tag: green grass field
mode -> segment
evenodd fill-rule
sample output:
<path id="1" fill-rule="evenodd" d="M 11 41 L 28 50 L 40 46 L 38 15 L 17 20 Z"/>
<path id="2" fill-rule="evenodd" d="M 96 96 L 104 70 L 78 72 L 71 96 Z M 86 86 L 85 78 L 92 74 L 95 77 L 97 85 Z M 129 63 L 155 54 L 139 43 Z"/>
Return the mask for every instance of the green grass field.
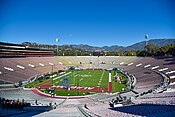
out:
<path id="1" fill-rule="evenodd" d="M 58 96 L 82 96 L 86 95 L 95 94 L 92 92 L 81 92 L 69 90 L 54 90 L 54 94 L 56 94 Z M 49 94 L 51 93 L 45 90 L 41 90 L 41 91 L 46 93 Z"/>
<path id="2" fill-rule="evenodd" d="M 66 78 L 68 83 L 71 86 L 90 87 L 95 87 L 104 88 L 108 88 L 108 79 L 109 71 L 103 70 L 69 70 L 62 74 L 58 74 L 58 76 L 54 77 L 53 80 L 54 86 L 61 86 L 64 84 L 65 80 Z M 123 79 L 120 81 L 127 81 L 127 79 L 125 75 L 119 72 L 113 70 L 112 73 L 113 91 L 114 92 L 122 92 L 122 88 L 123 89 L 126 91 L 128 90 L 126 86 L 120 82 L 121 83 L 116 82 L 114 76 L 117 73 Z M 69 94 L 73 96 L 78 95 L 87 95 L 87 92 L 81 92 L 77 93 L 76 91 L 70 90 L 56 90 L 54 93 L 58 95 L 63 95 L 61 96 L 67 95 Z M 52 84 L 52 78 L 48 78 L 50 79 L 42 80 L 44 79 L 38 80 L 36 80 L 36 81 L 29 84 L 27 86 L 33 87 L 43 83 Z"/>
<path id="3" fill-rule="evenodd" d="M 75 86 L 90 87 L 96 87 L 98 86 L 102 88 L 108 88 L 108 79 L 109 71 L 103 70 L 82 70 L 78 71 L 68 71 L 64 74 L 66 75 L 59 76 L 55 78 L 54 79 L 54 85 L 57 86 L 61 85 L 60 81 L 61 81 L 62 78 L 68 76 L 66 77 L 70 78 L 70 82 L 71 86 Z M 121 92 L 123 87 L 124 88 L 127 90 L 125 85 L 120 83 L 115 82 L 114 74 L 115 74 L 113 70 L 112 74 L 113 90 L 113 92 Z M 119 75 L 123 77 L 123 81 L 127 80 L 124 74 L 117 72 Z M 51 82 L 50 83 L 51 85 Z"/>
<path id="4" fill-rule="evenodd" d="M 70 78 L 70 82 L 71 86 L 77 86 L 79 83 L 79 86 L 90 87 L 94 87 L 98 86 L 99 81 L 101 78 L 101 84 L 99 86 L 103 88 L 107 87 L 108 85 L 108 72 L 106 71 L 89 70 L 88 70 L 83 70 L 79 71 L 68 71 L 65 76 L 61 77 L 60 76 L 56 78 L 54 78 L 54 85 L 58 85 L 59 84 L 61 79 L 66 76 L 68 76 Z"/>

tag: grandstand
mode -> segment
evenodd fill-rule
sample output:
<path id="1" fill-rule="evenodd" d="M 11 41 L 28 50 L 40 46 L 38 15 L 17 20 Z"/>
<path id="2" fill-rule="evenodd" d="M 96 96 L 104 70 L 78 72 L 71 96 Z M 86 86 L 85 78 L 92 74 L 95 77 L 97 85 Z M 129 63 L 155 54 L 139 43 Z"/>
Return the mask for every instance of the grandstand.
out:
<path id="1" fill-rule="evenodd" d="M 12 44 L 6 43 L 1 43 L 0 74 L 0 79 L 1 83 L 0 88 L 0 97 L 5 98 L 10 100 L 17 99 L 24 100 L 29 103 L 33 106 L 36 106 L 36 99 L 37 103 L 40 107 L 48 106 L 51 104 L 54 109 L 47 111 L 35 111 L 31 112 L 31 110 L 17 111 L 12 110 L 7 112 L 1 113 L 0 117 L 1 116 L 11 115 L 16 116 L 74 116 L 132 116 L 172 116 L 175 112 L 174 104 L 175 100 L 175 85 L 174 81 L 175 77 L 175 57 L 140 57 L 118 56 L 53 56 L 52 52 L 50 52 L 43 50 L 30 49 L 21 45 Z M 119 94 L 123 97 L 131 98 L 132 104 L 118 108 L 112 108 L 109 106 L 109 102 L 114 99 L 115 99 L 119 92 L 112 93 L 103 92 L 105 93 L 97 93 L 92 95 L 82 96 L 64 96 L 66 97 L 61 96 L 55 97 L 43 95 L 38 95 L 37 89 L 29 89 L 18 87 L 14 87 L 13 84 L 22 84 L 37 78 L 42 75 L 51 73 L 66 69 L 71 66 L 75 66 L 75 68 L 86 69 L 107 69 L 118 68 L 122 72 L 128 76 L 128 84 L 127 84 L 129 91 Z M 14 53 L 13 50 L 18 51 Z M 0 112 L 2 112 L 1 108 Z"/>
<path id="2" fill-rule="evenodd" d="M 175 117 L 175 0 L 94 0 L 4 0 L 0 0 L 0 94 L 0 117 Z"/>
<path id="3" fill-rule="evenodd" d="M 24 46 L 19 44 L 8 43 L 0 42 L 0 57 L 15 57 L 13 56 L 18 57 L 29 57 L 34 56 L 38 57 L 47 56 L 53 56 L 53 52 L 49 50 L 43 49 L 33 48 L 28 46 Z"/>
<path id="4" fill-rule="evenodd" d="M 1 81 L 14 83 L 22 81 L 27 81 L 25 80 L 30 79 L 42 74 L 46 74 L 47 73 L 52 72 L 52 65 L 49 64 L 54 64 L 53 69 L 53 71 L 57 71 L 64 68 L 64 66 L 58 63 L 57 60 L 56 61 L 54 57 L 43 57 L 37 58 L 33 57 L 27 58 L 24 57 L 20 58 L 0 58 L 1 63 L 0 70 L 1 74 L 0 75 L 1 76 L 0 79 Z"/>

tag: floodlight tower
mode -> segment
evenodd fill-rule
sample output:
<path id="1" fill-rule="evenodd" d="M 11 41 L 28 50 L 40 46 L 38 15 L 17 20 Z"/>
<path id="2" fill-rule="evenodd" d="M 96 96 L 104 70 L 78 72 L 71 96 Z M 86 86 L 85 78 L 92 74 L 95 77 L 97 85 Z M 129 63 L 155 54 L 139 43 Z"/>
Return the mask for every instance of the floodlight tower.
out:
<path id="1" fill-rule="evenodd" d="M 89 69 L 92 65 L 90 64 L 92 64 L 91 59 L 91 53 L 88 55 L 90 56 L 89 67 Z"/>
<path id="2" fill-rule="evenodd" d="M 147 51 L 146 47 L 148 44 L 148 34 L 146 34 L 145 37 L 146 40 L 145 49 Z M 145 51 L 145 53 L 146 53 L 146 52 Z M 145 55 L 146 57 L 146 54 Z"/>
<path id="3" fill-rule="evenodd" d="M 148 45 L 148 41 L 147 41 L 149 37 L 148 38 L 148 34 L 145 35 L 146 43 L 146 47 Z"/>
<path id="4" fill-rule="evenodd" d="M 51 87 L 52 91 L 52 94 L 51 94 L 53 97 L 54 93 L 53 89 L 54 85 L 53 76 L 54 68 L 54 64 L 52 63 L 48 63 L 51 65 L 52 69 L 51 73 L 52 75 L 51 74 L 52 78 L 52 89 Z"/>
<path id="5" fill-rule="evenodd" d="M 57 46 L 57 54 L 58 52 L 58 42 L 61 40 L 58 38 L 56 38 Z"/>

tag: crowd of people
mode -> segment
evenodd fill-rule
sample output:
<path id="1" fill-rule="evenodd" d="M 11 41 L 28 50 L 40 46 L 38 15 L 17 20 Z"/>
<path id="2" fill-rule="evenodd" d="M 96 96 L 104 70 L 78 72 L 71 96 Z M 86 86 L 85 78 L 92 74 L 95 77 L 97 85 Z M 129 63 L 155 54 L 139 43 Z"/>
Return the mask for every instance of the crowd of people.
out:
<path id="1" fill-rule="evenodd" d="M 30 103 L 25 102 L 24 99 L 20 100 L 19 99 L 15 100 L 10 99 L 0 98 L 0 107 L 3 109 L 23 109 L 25 107 L 30 106 Z"/>
<path id="2" fill-rule="evenodd" d="M 111 99 L 113 100 L 109 102 L 109 104 L 111 107 L 115 107 L 115 105 L 120 104 L 124 105 L 122 106 L 133 104 L 132 100 L 131 102 L 131 97 L 129 97 L 127 98 L 126 96 L 122 97 L 119 93 L 116 97 L 116 99 Z"/>

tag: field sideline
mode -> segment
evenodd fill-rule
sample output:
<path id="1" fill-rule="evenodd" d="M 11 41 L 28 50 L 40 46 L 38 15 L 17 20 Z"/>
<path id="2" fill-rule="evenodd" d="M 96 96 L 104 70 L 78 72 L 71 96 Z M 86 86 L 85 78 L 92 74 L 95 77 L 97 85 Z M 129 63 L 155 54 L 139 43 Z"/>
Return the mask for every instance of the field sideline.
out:
<path id="1" fill-rule="evenodd" d="M 70 95 L 74 96 L 77 95 L 84 95 L 91 93 L 108 92 L 108 87 L 109 71 L 103 70 L 69 70 L 64 72 L 57 74 L 59 75 L 53 78 L 53 82 L 55 89 L 54 93 L 57 95 L 63 96 Z M 112 84 L 113 91 L 112 91 L 113 93 L 118 92 L 126 91 L 128 90 L 125 84 L 120 83 L 127 80 L 126 76 L 118 71 L 116 71 L 112 70 L 112 80 L 113 86 Z M 34 87 L 40 89 L 41 91 L 49 93 L 48 89 L 52 87 L 52 78 L 50 75 L 50 78 L 46 79 L 38 79 L 34 82 L 27 84 L 26 87 Z M 116 82 L 116 78 L 113 76 L 117 74 L 116 73 L 118 74 L 121 80 L 121 82 L 120 82 Z M 70 90 L 66 90 L 68 89 L 63 87 L 67 86 L 70 87 Z M 78 87 L 80 88 L 77 88 Z"/>
<path id="2" fill-rule="evenodd" d="M 108 88 L 108 79 L 109 71 L 103 70 L 82 70 L 78 71 L 69 71 L 62 75 L 55 78 L 54 79 L 54 84 L 55 86 L 59 86 L 60 85 L 60 81 L 64 79 L 63 78 L 67 76 L 69 79 L 70 77 L 70 85 L 72 86 L 89 87 L 95 87 L 104 88 Z M 122 84 L 115 82 L 114 74 L 115 74 L 113 70 L 112 74 L 113 90 L 115 92 L 121 92 L 122 90 L 122 88 L 126 88 L 127 87 L 123 84 Z M 124 77 L 124 75 L 120 73 L 118 73 L 119 75 Z M 126 80 L 126 78 L 122 78 L 125 80 Z M 50 83 L 51 85 L 51 82 Z"/>

